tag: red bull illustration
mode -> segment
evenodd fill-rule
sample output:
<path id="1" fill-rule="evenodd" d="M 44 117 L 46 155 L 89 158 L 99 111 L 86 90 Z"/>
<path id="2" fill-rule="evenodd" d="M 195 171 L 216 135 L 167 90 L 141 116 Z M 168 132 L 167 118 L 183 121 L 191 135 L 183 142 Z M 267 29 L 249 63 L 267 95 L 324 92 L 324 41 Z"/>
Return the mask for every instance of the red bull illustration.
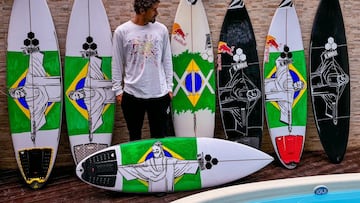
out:
<path id="1" fill-rule="evenodd" d="M 173 39 L 177 41 L 184 46 L 186 46 L 186 37 L 187 33 L 186 35 L 185 33 L 182 29 L 180 25 L 181 24 L 175 23 L 174 22 L 172 31 Z"/>
<path id="2" fill-rule="evenodd" d="M 226 42 L 224 42 L 220 41 L 218 44 L 218 54 L 225 53 L 231 56 L 233 56 L 233 52 L 235 47 L 234 46 L 230 47 L 228 46 Z"/>
<path id="3" fill-rule="evenodd" d="M 276 49 L 278 52 L 279 50 L 279 45 L 275 37 L 270 35 L 267 35 L 266 39 L 265 48 L 264 61 L 267 62 L 269 61 L 270 48 L 272 47 Z"/>

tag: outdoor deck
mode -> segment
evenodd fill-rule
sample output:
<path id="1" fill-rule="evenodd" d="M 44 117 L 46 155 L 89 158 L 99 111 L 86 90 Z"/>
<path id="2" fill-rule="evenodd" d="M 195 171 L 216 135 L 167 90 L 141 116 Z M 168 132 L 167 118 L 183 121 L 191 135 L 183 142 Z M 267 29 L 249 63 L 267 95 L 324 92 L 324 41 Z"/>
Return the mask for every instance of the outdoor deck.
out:
<path id="1" fill-rule="evenodd" d="M 117 193 L 96 188 L 86 184 L 79 180 L 76 176 L 73 168 L 67 167 L 62 168 L 55 168 L 46 186 L 39 190 L 33 190 L 26 186 L 20 176 L 18 171 L 12 170 L 0 170 L 0 202 L 91 202 L 149 202 L 169 202 L 183 197 L 215 188 L 210 188 L 194 191 L 170 193 L 168 194 L 139 194 Z M 299 177 L 307 176 L 331 174 L 352 173 L 356 172 L 360 173 L 360 149 L 348 149 L 344 161 L 340 164 L 333 164 L 329 163 L 327 158 L 323 151 L 309 152 L 304 152 L 300 165 L 295 170 L 287 170 L 275 161 L 266 167 L 254 174 L 229 184 L 218 187 L 254 182 L 277 179 Z"/>

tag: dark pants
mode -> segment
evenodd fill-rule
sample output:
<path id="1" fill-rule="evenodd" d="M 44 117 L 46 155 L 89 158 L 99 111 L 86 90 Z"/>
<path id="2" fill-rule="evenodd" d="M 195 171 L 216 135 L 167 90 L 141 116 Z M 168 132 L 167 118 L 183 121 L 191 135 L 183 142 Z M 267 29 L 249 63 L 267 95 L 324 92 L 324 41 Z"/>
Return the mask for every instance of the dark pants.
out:
<path id="1" fill-rule="evenodd" d="M 141 134 L 144 118 L 145 112 L 147 112 L 149 122 L 151 138 L 162 138 L 166 136 L 167 130 L 168 118 L 170 113 L 170 98 L 168 94 L 162 97 L 158 98 L 145 99 L 137 98 L 129 94 L 124 92 L 121 105 L 123 111 L 124 117 L 126 121 L 130 136 L 130 141 L 137 140 L 141 139 Z"/>

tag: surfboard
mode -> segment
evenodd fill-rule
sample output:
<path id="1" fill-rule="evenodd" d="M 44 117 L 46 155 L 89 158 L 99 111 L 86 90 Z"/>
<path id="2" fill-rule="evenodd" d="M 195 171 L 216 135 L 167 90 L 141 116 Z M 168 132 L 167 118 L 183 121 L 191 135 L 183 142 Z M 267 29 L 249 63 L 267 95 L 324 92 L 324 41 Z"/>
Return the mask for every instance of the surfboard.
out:
<path id="1" fill-rule="evenodd" d="M 214 137 L 216 96 L 215 93 L 215 79 L 214 64 L 213 47 L 207 18 L 204 7 L 201 0 L 180 0 L 175 17 L 171 37 L 171 46 L 173 58 L 174 74 L 174 85 L 172 105 L 173 120 L 175 135 L 181 137 L 185 136 L 189 137 L 199 136 L 210 137 Z"/>
<path id="2" fill-rule="evenodd" d="M 71 150 L 75 164 L 87 156 L 99 150 L 110 146 L 111 142 L 114 123 L 115 105 L 115 95 L 111 88 L 111 75 L 112 35 L 108 19 L 104 6 L 101 0 L 75 0 L 72 9 L 68 29 L 66 41 L 66 49 L 64 78 L 65 104 L 66 120 Z"/>
<path id="3" fill-rule="evenodd" d="M 202 137 L 171 137 L 173 138 L 150 139 L 125 143 L 119 145 L 115 145 L 95 153 L 82 160 L 77 166 L 76 171 L 77 176 L 83 181 L 93 186 L 108 190 L 135 193 L 170 192 L 192 190 L 224 184 L 244 177 L 261 169 L 273 161 L 272 157 L 261 151 L 249 146 L 234 142 L 221 139 Z"/>
<path id="4" fill-rule="evenodd" d="M 340 5 L 338 0 L 321 0 L 314 21 L 311 37 L 310 48 L 310 84 L 312 104 L 314 118 L 322 145 L 329 159 L 333 163 L 341 163 L 346 152 L 349 133 L 350 111 L 350 88 L 349 65 L 346 36 L 342 14 Z"/>
<path id="5" fill-rule="evenodd" d="M 42 188 L 49 177 L 55 162 L 59 144 L 62 115 L 62 94 L 61 71 L 58 43 L 55 29 L 50 11 L 47 4 L 46 0 L 14 0 L 11 13 L 8 32 L 7 63 L 7 72 L 8 108 L 10 129 L 16 160 L 20 171 L 25 183 L 34 189 Z"/>
<path id="6" fill-rule="evenodd" d="M 232 0 L 229 5 L 223 22 L 218 45 L 217 62 L 217 81 L 219 105 L 222 119 L 222 123 L 225 133 L 227 139 L 245 144 L 259 149 L 261 144 L 263 121 L 262 84 L 261 79 L 259 61 L 256 46 L 256 41 L 251 22 L 243 0 Z"/>
<path id="7" fill-rule="evenodd" d="M 273 17 L 266 39 L 264 58 L 264 68 L 263 72 L 264 78 L 265 111 L 269 132 L 274 149 L 280 161 L 286 168 L 291 169 L 295 168 L 300 161 L 304 145 L 307 116 L 307 85 L 306 64 L 301 32 L 298 19 L 295 8 L 291 0 L 283 0 L 277 9 Z"/>
<path id="8" fill-rule="evenodd" d="M 360 202 L 360 178 L 359 173 L 347 173 L 343 174 L 320 175 L 291 178 L 285 178 L 241 184 L 214 189 L 194 194 L 171 202 L 172 203 L 200 203 L 209 202 L 213 203 L 234 202 L 261 202 L 265 203 L 304 202 L 356 202 Z"/>

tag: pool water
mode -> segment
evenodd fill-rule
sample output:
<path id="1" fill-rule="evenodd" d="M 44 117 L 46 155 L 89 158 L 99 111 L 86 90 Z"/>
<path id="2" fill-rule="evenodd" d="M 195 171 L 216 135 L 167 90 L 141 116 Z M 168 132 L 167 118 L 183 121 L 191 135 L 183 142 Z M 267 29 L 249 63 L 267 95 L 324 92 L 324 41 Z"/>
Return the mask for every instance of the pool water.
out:
<path id="1" fill-rule="evenodd" d="M 360 203 L 360 190 L 348 190 L 350 191 L 345 191 L 329 192 L 328 194 L 320 195 L 311 194 L 303 195 L 286 196 L 278 197 L 274 197 L 270 199 L 266 199 L 247 202 L 250 203 Z"/>

